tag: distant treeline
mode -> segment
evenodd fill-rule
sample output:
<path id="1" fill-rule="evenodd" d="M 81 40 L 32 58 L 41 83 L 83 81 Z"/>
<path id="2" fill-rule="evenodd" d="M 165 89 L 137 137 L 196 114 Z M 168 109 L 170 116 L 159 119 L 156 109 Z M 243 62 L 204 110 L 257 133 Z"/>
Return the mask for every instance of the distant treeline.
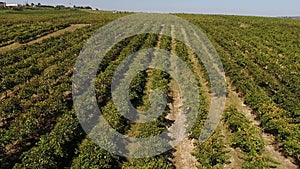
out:
<path id="1" fill-rule="evenodd" d="M 33 8 L 31 9 L 36 8 L 61 8 L 59 9 L 63 8 L 67 9 L 68 8 L 68 9 L 72 8 L 79 9 L 92 9 L 92 7 L 88 6 L 77 6 L 75 5 L 72 7 L 67 7 L 63 5 L 54 5 L 56 6 L 50 5 L 44 5 L 40 3 L 36 4 L 32 3 L 28 4 L 30 3 L 26 3 L 25 5 L 14 6 L 10 7 L 3 6 L 1 7 L 0 5 L 0 8 L 4 8 L 3 9 L 7 8 L 11 8 L 19 10 L 22 10 L 24 8 L 28 9 L 29 8 Z"/>

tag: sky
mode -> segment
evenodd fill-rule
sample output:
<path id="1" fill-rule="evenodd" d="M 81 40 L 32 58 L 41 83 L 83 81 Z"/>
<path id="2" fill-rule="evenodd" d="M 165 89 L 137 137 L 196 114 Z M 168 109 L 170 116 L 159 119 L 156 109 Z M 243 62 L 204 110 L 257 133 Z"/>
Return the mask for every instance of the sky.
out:
<path id="1" fill-rule="evenodd" d="M 28 3 L 37 3 L 54 5 L 61 4 L 59 5 L 72 6 L 74 5 L 79 6 L 89 6 L 100 9 L 105 10 L 119 10 L 124 11 L 147 12 L 188 13 L 213 14 L 220 14 L 243 15 L 266 16 L 300 16 L 300 0 L 0 0 L 9 3 L 18 3 L 23 4 L 28 1 Z"/>

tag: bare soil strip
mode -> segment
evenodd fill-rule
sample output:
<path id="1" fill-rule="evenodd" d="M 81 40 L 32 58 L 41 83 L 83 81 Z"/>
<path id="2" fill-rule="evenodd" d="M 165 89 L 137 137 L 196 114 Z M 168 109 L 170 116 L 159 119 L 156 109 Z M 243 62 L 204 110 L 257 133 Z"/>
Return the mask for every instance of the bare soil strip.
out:
<path id="1" fill-rule="evenodd" d="M 292 159 L 287 158 L 281 154 L 274 142 L 274 136 L 266 133 L 262 132 L 262 137 L 264 140 L 266 145 L 264 154 L 269 157 L 270 157 L 280 163 L 276 168 L 283 169 L 298 169 L 297 165 L 294 164 Z M 233 104 L 239 111 L 244 113 L 247 118 L 251 121 L 253 125 L 259 126 L 260 122 L 257 121 L 252 109 L 244 104 L 243 98 L 238 95 L 235 91 L 231 85 L 229 85 L 229 96 L 227 99 L 227 105 Z M 228 132 L 223 124 L 220 124 L 221 128 L 222 134 L 225 138 L 227 148 L 229 151 L 229 155 L 231 155 L 230 162 L 232 163 L 224 165 L 224 168 L 236 168 L 240 167 L 243 161 L 241 158 L 241 151 L 240 151 L 229 146 L 229 141 Z M 190 49 L 189 52 L 190 52 L 189 57 L 193 64 L 194 72 L 199 76 L 199 80 L 202 85 L 202 90 L 208 102 L 211 98 L 210 91 L 207 85 L 208 84 L 205 78 L 204 74 L 201 70 L 201 66 L 198 59 Z M 189 39 L 186 39 L 187 44 Z M 184 29 L 181 31 L 184 32 Z"/>
<path id="2" fill-rule="evenodd" d="M 167 120 L 168 119 L 176 122 L 168 129 L 170 133 L 170 137 L 172 138 L 183 139 L 175 148 L 175 152 L 173 154 L 173 159 L 171 160 L 176 168 L 181 169 L 196 169 L 197 164 L 198 164 L 196 159 L 195 158 L 191 153 L 193 152 L 195 147 L 194 144 L 194 140 L 191 140 L 185 137 L 185 128 L 183 127 L 186 121 L 186 117 L 185 116 L 180 109 L 182 105 L 182 101 L 180 97 L 179 87 L 177 86 L 176 82 L 172 80 L 170 84 L 170 91 L 169 96 L 173 98 L 173 102 L 169 105 L 170 110 L 170 114 L 167 116 Z"/>
<path id="3" fill-rule="evenodd" d="M 0 53 L 4 53 L 10 50 L 12 50 L 20 47 L 24 45 L 32 45 L 32 44 L 40 42 L 44 40 L 45 39 L 52 37 L 58 36 L 63 34 L 67 32 L 72 32 L 76 30 L 77 29 L 87 26 L 91 25 L 89 24 L 72 24 L 72 25 L 68 27 L 57 31 L 46 35 L 34 40 L 24 44 L 16 43 L 11 44 L 0 48 Z"/>
<path id="4" fill-rule="evenodd" d="M 210 90 L 208 86 L 208 83 L 203 72 L 202 71 L 201 67 L 200 62 L 196 55 L 189 48 L 189 59 L 192 61 L 193 65 L 193 70 L 198 77 L 199 77 L 199 81 L 201 85 L 201 89 L 206 99 L 206 103 L 209 108 L 210 105 L 210 100 L 213 98 L 211 94 Z M 221 132 L 224 137 L 224 139 L 226 146 L 227 151 L 228 149 L 228 153 L 230 156 L 230 164 L 226 164 L 225 163 L 224 168 L 238 168 L 242 165 L 243 161 L 240 157 L 241 157 L 241 151 L 239 151 L 229 146 L 230 139 L 228 136 L 228 132 L 224 126 L 224 124 L 222 123 L 218 126 L 221 128 Z M 184 34 L 184 29 L 182 29 L 182 31 L 185 37 L 185 40 L 188 46 L 188 40 L 186 34 L 185 32 Z"/>
<path id="5" fill-rule="evenodd" d="M 299 167 L 295 164 L 293 159 L 285 157 L 279 150 L 278 145 L 276 144 L 274 136 L 264 132 L 262 132 L 262 138 L 264 139 L 265 143 L 265 148 L 264 155 L 270 157 L 280 163 L 280 164 L 276 166 L 277 168 L 284 169 L 299 169 Z M 243 112 L 246 117 L 251 121 L 253 125 L 260 126 L 260 122 L 256 120 L 256 115 L 252 114 L 253 110 L 248 106 L 244 104 L 244 100 L 236 91 L 234 87 L 229 84 L 229 92 L 228 90 L 229 96 L 227 101 L 234 105 L 238 110 L 239 112 Z M 229 51 L 224 49 L 229 58 L 230 56 L 231 55 Z"/>
<path id="6" fill-rule="evenodd" d="M 184 140 L 179 143 L 179 144 L 175 146 L 175 150 L 173 154 L 173 158 L 172 161 L 175 167 L 179 169 L 196 169 L 198 164 L 197 160 L 195 158 L 192 154 L 195 148 L 194 140 L 190 140 L 189 138 L 185 137 L 185 130 L 184 126 L 186 119 L 185 115 L 180 108 L 183 104 L 179 87 L 173 79 L 170 84 L 170 91 L 169 96 L 173 98 L 173 101 L 170 105 L 169 103 L 170 113 L 167 117 L 167 119 L 174 121 L 176 122 L 168 129 L 170 133 L 170 137 Z M 176 45 L 176 41 L 174 26 L 171 27 L 172 43 L 172 53 L 175 53 Z"/>
<path id="7" fill-rule="evenodd" d="M 278 146 L 276 145 L 274 136 L 264 132 L 262 132 L 262 138 L 264 139 L 265 145 L 264 155 L 268 157 L 270 157 L 277 162 L 281 163 L 275 167 L 282 169 L 298 169 L 299 167 L 293 163 L 293 159 L 287 158 L 278 150 Z M 259 127 L 260 126 L 260 122 L 256 120 L 256 116 L 252 113 L 253 111 L 251 108 L 244 104 L 244 102 L 243 98 L 239 96 L 239 94 L 235 91 L 231 85 L 229 85 L 229 96 L 228 101 L 236 107 L 238 111 L 244 113 L 244 114 L 252 123 L 254 125 Z"/>

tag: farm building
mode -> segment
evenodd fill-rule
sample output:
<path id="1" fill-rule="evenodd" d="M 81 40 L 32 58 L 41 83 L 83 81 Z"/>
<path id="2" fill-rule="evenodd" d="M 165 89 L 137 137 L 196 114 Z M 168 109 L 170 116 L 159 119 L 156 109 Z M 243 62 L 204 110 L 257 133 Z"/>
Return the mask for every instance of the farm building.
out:
<path id="1" fill-rule="evenodd" d="M 14 7 L 23 6 L 21 4 L 6 4 L 6 7 Z"/>
<path id="2" fill-rule="evenodd" d="M 6 7 L 6 3 L 4 2 L 0 2 L 0 7 Z"/>

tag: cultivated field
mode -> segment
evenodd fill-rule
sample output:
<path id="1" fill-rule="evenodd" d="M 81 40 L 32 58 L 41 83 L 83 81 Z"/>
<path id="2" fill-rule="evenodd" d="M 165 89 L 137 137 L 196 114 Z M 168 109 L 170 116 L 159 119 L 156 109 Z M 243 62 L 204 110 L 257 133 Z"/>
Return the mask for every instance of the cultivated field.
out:
<path id="1" fill-rule="evenodd" d="M 184 30 L 177 30 L 170 26 L 162 26 L 157 34 L 142 34 L 125 39 L 111 48 L 100 65 L 95 83 L 98 104 L 105 118 L 116 131 L 131 137 L 145 138 L 156 135 L 166 130 L 179 135 L 180 122 L 176 123 L 175 118 L 185 119 L 183 98 L 176 82 L 168 73 L 155 69 L 140 72 L 131 83 L 129 93 L 130 100 L 136 109 L 144 111 L 150 108 L 149 93 L 157 88 L 167 94 L 168 105 L 161 116 L 154 121 L 147 123 L 132 123 L 120 114 L 113 102 L 111 94 L 111 82 L 118 65 L 128 56 L 137 51 L 155 47 L 169 51 L 184 60 L 196 77 L 200 97 L 198 101 L 200 105 L 196 122 L 187 138 L 173 149 L 158 156 L 138 159 L 121 157 L 104 150 L 92 141 L 83 130 L 76 116 L 72 99 L 72 78 L 75 62 L 82 48 L 92 34 L 105 24 L 131 13 L 115 13 L 103 11 L 88 11 L 76 9 L 27 9 L 22 11 L 10 10 L 0 10 L 0 130 L 0 168 L 148 168 L 176 168 L 180 169 L 201 168 L 268 168 L 297 169 L 300 165 L 300 20 L 273 18 L 209 15 L 176 14 L 180 17 L 194 24 L 206 34 L 218 52 L 224 67 L 227 83 L 227 101 L 222 120 L 213 135 L 206 142 L 199 144 L 198 139 L 209 110 L 212 97 L 209 78 L 203 64 L 190 47 L 172 37 L 162 35 L 164 31 L 179 32 L 184 36 Z M 136 56 L 130 62 L 135 63 L 143 60 L 147 63 L 163 62 L 163 60 L 153 60 Z M 122 76 L 127 76 L 129 71 L 124 68 Z M 143 151 L 142 147 L 136 147 L 137 151 Z M 177 67 L 170 62 L 169 67 Z M 188 75 L 183 70 L 181 75 Z"/>

